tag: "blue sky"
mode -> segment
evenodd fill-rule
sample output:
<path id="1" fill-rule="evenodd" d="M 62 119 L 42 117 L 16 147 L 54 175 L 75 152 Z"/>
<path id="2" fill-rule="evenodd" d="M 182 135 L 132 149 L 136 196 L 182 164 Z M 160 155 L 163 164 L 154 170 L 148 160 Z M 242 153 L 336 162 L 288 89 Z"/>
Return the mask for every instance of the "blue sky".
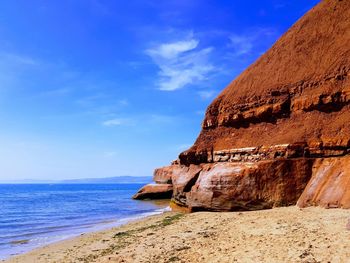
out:
<path id="1" fill-rule="evenodd" d="M 120 175 L 143 176 L 151 175 L 155 167 L 166 165 L 192 144 L 198 135 L 205 110 L 211 101 L 226 85 L 270 47 L 290 26 L 318 1 L 293 0 L 247 1 L 171 0 L 164 1 L 144 0 L 115 1 L 109 0 L 62 0 L 58 1 L 40 0 L 3 0 L 0 4 L 0 180 L 32 179 L 56 179 L 116 176 Z"/>

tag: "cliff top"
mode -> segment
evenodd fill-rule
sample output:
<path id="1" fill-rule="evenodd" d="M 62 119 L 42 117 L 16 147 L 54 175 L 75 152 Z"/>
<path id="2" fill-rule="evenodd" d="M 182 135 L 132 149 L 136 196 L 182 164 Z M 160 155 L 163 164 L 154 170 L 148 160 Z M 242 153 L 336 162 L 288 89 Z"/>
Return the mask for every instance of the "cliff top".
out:
<path id="1" fill-rule="evenodd" d="M 190 151 L 204 151 L 263 145 L 270 145 L 300 142 L 327 141 L 332 140 L 339 144 L 348 143 L 350 138 L 350 113 L 349 109 L 350 99 L 350 1 L 344 0 L 324 0 L 309 11 L 298 21 L 263 55 L 225 88 L 207 109 L 202 131 Z"/>

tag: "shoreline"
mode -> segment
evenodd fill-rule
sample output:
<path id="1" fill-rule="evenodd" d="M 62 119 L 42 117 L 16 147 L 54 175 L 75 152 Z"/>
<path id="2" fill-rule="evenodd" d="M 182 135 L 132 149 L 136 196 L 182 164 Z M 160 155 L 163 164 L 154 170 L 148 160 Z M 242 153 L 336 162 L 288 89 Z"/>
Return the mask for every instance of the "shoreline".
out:
<path id="1" fill-rule="evenodd" d="M 115 232 L 118 233 L 125 228 L 137 226 L 140 224 L 148 223 L 148 221 L 161 220 L 164 216 L 181 214 L 181 213 L 169 211 L 163 211 L 163 212 L 142 217 L 136 218 L 131 219 L 122 223 L 118 225 L 100 230 L 88 232 L 83 233 L 76 236 L 71 237 L 51 243 L 38 247 L 26 252 L 11 256 L 5 259 L 1 259 L 0 262 L 6 263 L 7 262 L 39 262 L 36 260 L 43 260 L 37 257 L 38 255 L 41 256 L 47 251 L 56 254 L 57 251 L 60 255 L 62 248 L 64 251 L 67 247 L 68 251 L 71 244 L 73 247 L 77 247 L 76 244 L 87 241 L 90 243 L 91 239 L 95 241 L 101 241 L 99 238 L 109 234 L 113 231 L 117 231 Z M 51 262 L 51 258 L 46 260 L 42 262 Z M 105 242 L 104 238 L 101 242 Z M 67 262 L 62 259 L 62 262 Z M 56 262 L 57 259 L 53 260 Z"/>
<path id="2" fill-rule="evenodd" d="M 346 225 L 350 216 L 350 211 L 342 209 L 326 209 L 315 207 L 301 209 L 293 206 L 266 210 L 243 212 L 201 212 L 186 214 L 175 212 L 166 212 L 159 215 L 154 215 L 128 223 L 124 225 L 97 232 L 89 233 L 67 240 L 45 246 L 24 254 L 12 257 L 2 262 L 163 262 L 325 262 L 345 262 L 350 256 L 350 231 L 346 230 Z"/>
<path id="3" fill-rule="evenodd" d="M 34 240 L 39 239 L 46 240 L 36 243 L 32 243 L 32 239 L 14 240 L 7 244 L 15 247 L 7 249 L 7 253 L 3 251 L 2 257 L 0 257 L 0 262 L 5 262 L 11 258 L 23 255 L 44 247 L 53 245 L 58 244 L 65 241 L 74 239 L 88 234 L 101 232 L 106 231 L 110 229 L 117 228 L 124 225 L 137 221 L 142 220 L 148 217 L 161 214 L 171 210 L 169 206 L 169 200 L 157 200 L 155 201 L 149 201 L 165 207 L 163 208 L 159 208 L 149 212 L 144 212 L 139 214 L 129 215 L 130 216 L 114 219 L 108 218 L 99 220 L 101 221 L 92 222 L 87 225 L 79 225 L 75 228 L 70 228 L 71 233 L 69 233 L 68 229 L 57 232 L 54 232 L 47 236 L 43 237 L 35 237 Z M 165 206 L 166 203 L 168 206 Z"/>

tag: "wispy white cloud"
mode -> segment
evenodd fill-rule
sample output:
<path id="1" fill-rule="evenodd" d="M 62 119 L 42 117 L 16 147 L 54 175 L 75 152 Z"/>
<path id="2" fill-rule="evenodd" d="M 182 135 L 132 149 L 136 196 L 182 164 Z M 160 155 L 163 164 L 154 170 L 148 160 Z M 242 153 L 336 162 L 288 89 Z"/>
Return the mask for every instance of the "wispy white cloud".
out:
<path id="1" fill-rule="evenodd" d="M 235 35 L 232 35 L 230 38 L 231 44 L 235 51 L 235 53 L 237 56 L 246 54 L 250 52 L 252 52 L 251 51 L 253 47 L 253 42 L 252 44 L 253 39 L 251 37 Z"/>
<path id="2" fill-rule="evenodd" d="M 198 47 L 199 41 L 191 37 L 185 40 L 184 40 L 161 44 L 151 49 L 146 50 L 146 52 L 153 60 L 160 70 L 158 73 L 159 75 L 158 86 L 160 90 L 167 91 L 172 91 L 180 89 L 191 84 L 195 84 L 208 78 L 209 74 L 214 71 L 214 66 L 209 61 L 209 56 L 213 49 L 212 47 L 209 47 L 201 49 Z"/>
<path id="3" fill-rule="evenodd" d="M 134 125 L 134 121 L 132 119 L 126 118 L 114 118 L 102 122 L 102 125 L 107 127 L 120 126 L 130 126 Z"/>
<path id="4" fill-rule="evenodd" d="M 67 87 L 63 88 L 61 88 L 49 90 L 42 92 L 37 96 L 49 97 L 64 96 L 70 94 L 73 90 Z"/>
<path id="5" fill-rule="evenodd" d="M 33 69 L 37 69 L 41 62 L 38 60 L 29 56 L 17 53 L 5 52 L 0 52 L 0 92 L 9 91 L 21 86 L 24 74 L 28 72 L 32 72 Z"/>
<path id="6" fill-rule="evenodd" d="M 118 99 L 113 97 L 107 93 L 103 92 L 96 92 L 98 93 L 93 93 L 87 96 L 79 98 L 75 102 L 78 106 L 82 108 L 86 114 L 98 116 L 108 119 L 112 119 L 116 116 L 115 113 L 121 111 L 130 105 L 129 100 L 124 98 Z"/>
<path id="7" fill-rule="evenodd" d="M 258 29 L 253 29 L 248 32 L 250 33 L 242 34 L 231 34 L 229 37 L 230 42 L 229 47 L 233 49 L 233 53 L 235 56 L 239 56 L 248 55 L 252 53 L 256 50 L 256 48 L 262 41 L 264 39 L 275 36 L 277 32 L 274 29 L 270 28 L 260 28 Z"/>
<path id="8" fill-rule="evenodd" d="M 100 93 L 93 94 L 83 97 L 80 98 L 76 100 L 76 103 L 81 106 L 88 107 L 90 107 L 95 106 L 96 102 L 105 99 L 109 97 L 105 94 L 98 92 Z"/>
<path id="9" fill-rule="evenodd" d="M 155 56 L 159 56 L 166 59 L 170 59 L 177 58 L 180 54 L 194 49 L 198 46 L 199 43 L 200 42 L 194 39 L 189 39 L 189 40 L 173 42 L 174 43 L 168 43 L 162 44 L 158 46 L 154 49 L 150 49 L 146 52 L 153 57 Z"/>
<path id="10" fill-rule="evenodd" d="M 103 157 L 107 158 L 111 158 L 117 156 L 118 152 L 114 151 L 107 151 L 103 153 Z"/>
<path id="11" fill-rule="evenodd" d="M 32 66 L 39 65 L 40 63 L 39 61 L 31 57 L 23 55 L 12 53 L 1 53 L 0 56 L 1 60 L 4 61 L 10 62 L 11 65 L 18 65 L 25 66 L 23 65 Z"/>
<path id="12" fill-rule="evenodd" d="M 204 99 L 204 100 L 213 98 L 215 96 L 216 92 L 217 91 L 211 90 L 201 90 L 203 91 L 199 91 L 198 93 L 200 97 L 200 98 Z"/>
<path id="13" fill-rule="evenodd" d="M 107 127 L 124 126 L 134 126 L 140 123 L 144 126 L 148 126 L 170 125 L 179 121 L 179 117 L 177 116 L 168 115 L 162 114 L 153 114 L 149 113 L 147 114 L 131 115 L 121 118 L 116 117 L 112 118 L 106 120 L 101 123 L 102 125 Z"/>
<path id="14" fill-rule="evenodd" d="M 129 101 L 126 99 L 122 99 L 117 101 L 118 105 L 124 106 L 128 106 L 129 105 Z"/>

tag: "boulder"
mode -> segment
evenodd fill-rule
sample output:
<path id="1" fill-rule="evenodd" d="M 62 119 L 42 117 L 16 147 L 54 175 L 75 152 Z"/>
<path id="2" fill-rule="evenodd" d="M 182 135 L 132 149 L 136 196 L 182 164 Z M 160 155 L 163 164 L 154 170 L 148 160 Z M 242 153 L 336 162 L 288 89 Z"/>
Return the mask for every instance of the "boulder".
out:
<path id="1" fill-rule="evenodd" d="M 150 199 L 169 199 L 171 198 L 173 189 L 172 184 L 147 184 L 138 191 L 132 198 L 135 199 L 139 200 Z"/>

